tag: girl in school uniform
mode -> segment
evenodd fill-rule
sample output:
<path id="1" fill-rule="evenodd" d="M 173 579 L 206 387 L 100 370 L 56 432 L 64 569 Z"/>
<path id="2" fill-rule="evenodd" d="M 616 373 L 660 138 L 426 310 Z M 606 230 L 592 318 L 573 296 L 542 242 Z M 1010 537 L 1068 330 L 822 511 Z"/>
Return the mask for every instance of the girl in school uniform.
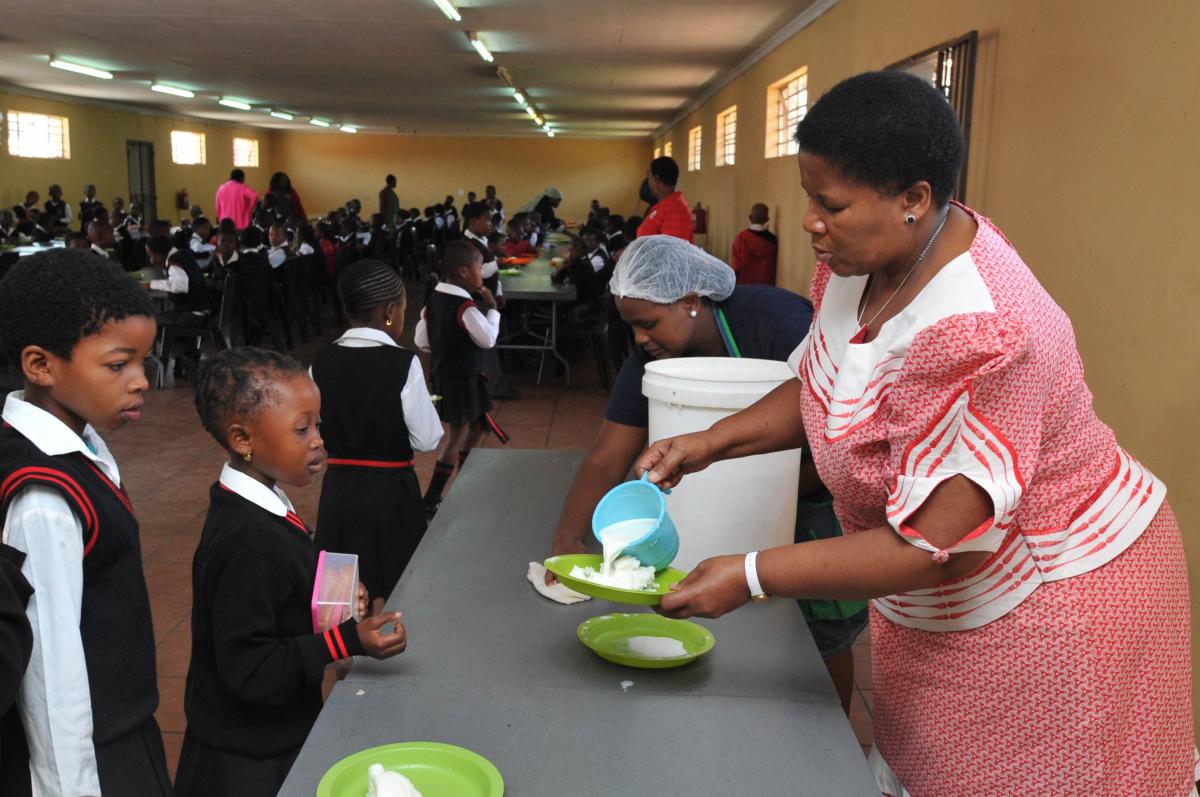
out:
<path id="1" fill-rule="evenodd" d="M 25 389 L 7 395 L 0 432 L 0 509 L 3 513 L 3 543 L 26 554 L 20 572 L 35 590 L 26 612 L 33 637 L 32 657 L 18 697 L 18 709 L 28 744 L 33 793 L 44 795 L 167 795 L 171 793 L 161 735 L 154 718 L 158 696 L 151 610 L 143 571 L 139 527 L 116 462 L 97 430 L 113 431 L 140 417 L 147 381 L 142 367 L 155 339 L 154 309 L 145 292 L 114 264 L 78 250 L 59 248 L 25 258 L 0 281 L 0 347 L 9 361 L 20 365 Z M 21 793 L 6 779 L 0 786 L 5 797 Z"/>
<path id="2" fill-rule="evenodd" d="M 416 346 L 432 354 L 433 391 L 442 397 L 437 409 L 445 428 L 432 480 L 424 498 L 425 511 L 431 515 L 436 513 L 445 486 L 457 464 L 460 468 L 470 451 L 479 441 L 485 422 L 503 443 L 508 439 L 489 416 L 492 405 L 484 376 L 484 351 L 494 348 L 499 333 L 500 317 L 493 294 L 484 285 L 482 273 L 482 255 L 471 240 L 454 241 L 446 247 L 441 267 L 442 281 L 438 283 L 423 311 L 414 336 Z M 478 297 L 484 306 L 482 311 L 474 297 Z"/>
<path id="3" fill-rule="evenodd" d="M 402 574 L 426 529 L 419 482 L 413 467 L 414 451 L 432 451 L 443 437 L 442 427 L 428 392 L 421 364 L 414 352 L 400 347 L 406 304 L 404 283 L 394 269 L 380 261 L 368 259 L 355 262 L 340 276 L 339 288 L 351 328 L 316 355 L 310 371 L 322 394 L 322 434 L 329 452 L 318 514 L 316 541 L 318 548 L 359 555 L 359 575 L 372 599 L 386 598 Z"/>
<path id="4" fill-rule="evenodd" d="M 384 659 L 404 651 L 407 636 L 396 612 L 357 620 L 353 618 L 315 634 L 310 604 L 316 574 L 317 554 L 311 535 L 277 482 L 304 487 L 324 468 L 325 451 L 319 430 L 320 391 L 300 364 L 288 356 L 248 347 L 224 350 L 204 365 L 197 378 L 195 401 L 202 423 L 230 456 L 210 494 L 210 505 L 193 563 L 192 650 L 185 695 L 187 724 L 175 786 L 179 797 L 257 797 L 278 792 L 322 706 L 321 685 L 326 665 L 358 654 Z M 364 613 L 367 593 L 359 586 L 359 613 Z"/>

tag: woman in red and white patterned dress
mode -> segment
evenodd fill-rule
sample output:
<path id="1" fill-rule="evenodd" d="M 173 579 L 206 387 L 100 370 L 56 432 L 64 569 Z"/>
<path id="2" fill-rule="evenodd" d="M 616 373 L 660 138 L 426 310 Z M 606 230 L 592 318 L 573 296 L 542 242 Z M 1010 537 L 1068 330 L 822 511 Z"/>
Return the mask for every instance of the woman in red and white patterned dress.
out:
<path id="1" fill-rule="evenodd" d="M 922 80 L 897 72 L 863 74 L 839 84 L 817 103 L 797 131 L 801 181 L 810 198 L 804 221 L 819 259 L 811 296 L 818 311 L 809 335 L 790 360 L 797 377 L 757 404 L 704 432 L 654 443 L 637 465 L 668 486 L 717 460 L 807 445 L 831 494 L 846 537 L 703 561 L 660 608 L 667 616 L 719 616 L 761 595 L 872 599 L 875 748 L 870 758 L 881 793 L 897 797 L 1194 795 L 1197 774 L 1192 725 L 1188 582 L 1180 532 L 1160 481 L 1118 445 L 1111 430 L 1095 416 L 1070 322 L 990 220 L 949 200 L 963 152 L 962 134 L 944 97 Z"/>

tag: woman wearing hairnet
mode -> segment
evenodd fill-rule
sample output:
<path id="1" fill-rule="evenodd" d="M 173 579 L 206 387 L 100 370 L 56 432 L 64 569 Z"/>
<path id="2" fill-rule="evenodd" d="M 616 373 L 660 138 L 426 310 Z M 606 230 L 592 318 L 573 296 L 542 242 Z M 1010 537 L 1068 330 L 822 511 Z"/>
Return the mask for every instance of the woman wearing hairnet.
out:
<path id="1" fill-rule="evenodd" d="M 728 265 L 691 244 L 671 236 L 655 235 L 635 239 L 624 251 L 610 284 L 620 315 L 632 328 L 637 346 L 619 372 L 598 437 L 576 475 L 565 503 L 553 544 L 553 555 L 583 552 L 585 544 L 592 541 L 591 518 L 595 506 L 606 492 L 626 479 L 636 459 L 648 443 L 648 402 L 640 390 L 645 364 L 651 360 L 679 357 L 741 357 L 786 361 L 808 333 L 814 307 L 806 298 L 776 287 L 760 285 L 735 286 L 735 274 Z M 800 601 L 816 643 L 847 711 L 853 683 L 852 643 L 866 623 L 867 611 L 864 601 Z M 830 498 L 808 460 L 801 471 L 796 541 L 840 535 Z"/>

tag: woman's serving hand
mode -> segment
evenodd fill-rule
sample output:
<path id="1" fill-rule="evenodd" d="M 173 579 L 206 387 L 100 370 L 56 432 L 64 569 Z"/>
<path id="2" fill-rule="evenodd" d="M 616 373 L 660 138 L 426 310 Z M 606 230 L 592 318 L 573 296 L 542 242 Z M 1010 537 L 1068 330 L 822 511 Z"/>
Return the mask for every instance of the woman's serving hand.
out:
<path id="1" fill-rule="evenodd" d="M 675 619 L 683 619 L 695 616 L 717 618 L 742 606 L 750 600 L 744 565 L 745 555 L 724 555 L 702 561 L 684 579 L 671 586 L 671 591 L 662 597 L 661 604 L 654 609 L 661 615 Z"/>
<path id="2" fill-rule="evenodd" d="M 654 442 L 637 459 L 634 466 L 635 474 L 640 477 L 644 472 L 649 472 L 649 480 L 664 489 L 676 487 L 684 475 L 701 471 L 709 467 L 718 456 L 717 445 L 710 430 L 668 438 Z"/>

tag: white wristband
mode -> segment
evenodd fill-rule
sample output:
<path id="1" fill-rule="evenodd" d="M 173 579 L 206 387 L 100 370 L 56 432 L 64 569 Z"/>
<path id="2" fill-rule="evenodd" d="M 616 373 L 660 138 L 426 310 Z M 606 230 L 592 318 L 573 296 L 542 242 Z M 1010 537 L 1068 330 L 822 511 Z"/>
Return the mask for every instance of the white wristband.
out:
<path id="1" fill-rule="evenodd" d="M 748 588 L 752 599 L 760 599 L 765 596 L 758 577 L 756 563 L 756 561 L 759 551 L 754 551 L 747 554 L 744 562 L 745 574 Z"/>

